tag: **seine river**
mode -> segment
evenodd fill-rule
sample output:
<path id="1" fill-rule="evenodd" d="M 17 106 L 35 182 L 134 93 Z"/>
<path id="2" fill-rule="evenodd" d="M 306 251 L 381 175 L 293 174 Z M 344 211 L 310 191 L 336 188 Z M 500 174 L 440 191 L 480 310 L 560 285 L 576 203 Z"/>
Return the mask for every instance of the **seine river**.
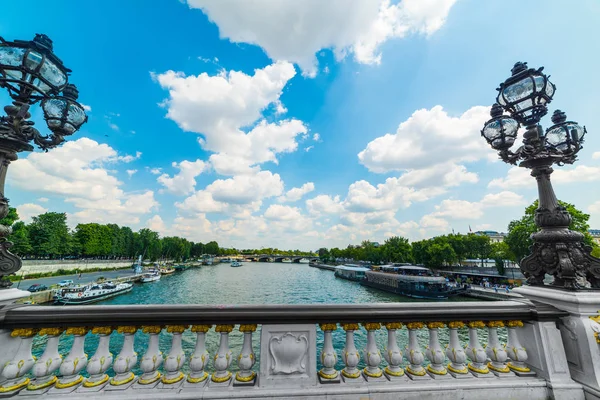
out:
<path id="1" fill-rule="evenodd" d="M 410 302 L 421 301 L 361 286 L 357 283 L 335 277 L 332 271 L 312 268 L 305 264 L 271 263 L 244 263 L 243 267 L 233 268 L 228 264 L 194 268 L 164 276 L 159 281 L 144 284 L 136 283 L 131 292 L 95 304 L 205 304 L 209 305 L 232 304 L 266 304 L 367 303 Z M 345 341 L 345 334 L 341 327 L 333 333 L 334 346 L 338 353 L 338 368 L 344 368 L 340 355 Z M 183 334 L 183 347 L 188 357 L 193 353 L 195 342 L 195 335 L 188 330 Z M 242 335 L 236 328 L 230 335 L 230 346 L 237 357 L 241 348 Z M 207 350 L 213 356 L 218 348 L 218 334 L 211 330 L 207 335 Z M 148 336 L 138 331 L 135 338 L 135 349 L 141 357 L 145 350 Z M 94 335 L 88 334 L 86 341 L 86 352 L 91 358 L 99 341 Z M 122 335 L 113 332 L 111 339 L 111 351 L 116 357 L 122 343 Z M 164 354 L 168 354 L 171 335 L 163 331 L 160 337 L 160 347 Z M 355 333 L 355 342 L 358 349 L 362 351 L 366 344 L 366 332 L 362 330 Z M 384 327 L 375 334 L 381 351 L 387 341 L 387 334 Z M 37 338 L 34 344 L 34 355 L 40 355 L 43 350 L 45 338 Z M 69 337 L 62 337 L 60 349 L 64 355 L 68 352 L 71 341 Z M 403 348 L 407 341 L 407 331 L 403 328 L 398 334 L 399 345 Z M 254 350 L 258 359 L 260 330 L 260 325 L 254 336 Z M 428 335 L 425 329 L 419 333 L 419 339 L 424 348 L 427 343 Z M 317 346 L 320 351 L 324 334 L 318 329 Z M 440 330 L 440 337 L 443 347 L 447 342 L 446 330 Z M 458 297 L 450 300 L 456 302 L 473 300 L 465 297 Z M 466 344 L 467 330 L 462 335 Z M 234 364 L 231 369 L 235 371 L 238 367 Z"/>

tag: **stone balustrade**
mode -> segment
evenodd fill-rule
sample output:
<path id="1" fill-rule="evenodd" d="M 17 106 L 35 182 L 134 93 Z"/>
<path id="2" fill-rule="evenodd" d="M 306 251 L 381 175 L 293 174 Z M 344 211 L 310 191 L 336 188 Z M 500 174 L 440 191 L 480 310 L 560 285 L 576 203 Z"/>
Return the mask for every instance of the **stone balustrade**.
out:
<path id="1" fill-rule="evenodd" d="M 53 308 L 34 306 L 18 306 L 0 312 L 0 347 L 8 350 L 6 363 L 0 370 L 0 397 L 42 395 L 46 398 L 142 398 L 198 398 L 289 397 L 322 398 L 326 395 L 336 395 L 340 398 L 398 398 L 398 392 L 411 399 L 427 393 L 433 398 L 447 398 L 453 390 L 463 398 L 516 398 L 545 399 L 549 397 L 583 399 L 581 388 L 566 375 L 557 374 L 557 363 L 566 368 L 565 354 L 550 348 L 554 336 L 561 338 L 556 322 L 565 314 L 552 307 L 538 307 L 522 302 L 498 302 L 442 303 L 417 303 L 354 305 L 281 305 L 208 307 L 192 305 L 118 306 L 80 306 Z M 33 355 L 34 342 L 46 342 L 38 358 Z M 89 356 L 85 351 L 86 341 L 97 343 Z M 231 347 L 231 335 L 238 335 L 238 345 Z M 62 354 L 58 351 L 59 343 L 70 347 Z M 116 341 L 119 348 L 112 353 L 110 345 Z M 334 345 L 334 335 L 337 339 L 338 351 Z M 182 344 L 185 336 L 187 353 Z"/>

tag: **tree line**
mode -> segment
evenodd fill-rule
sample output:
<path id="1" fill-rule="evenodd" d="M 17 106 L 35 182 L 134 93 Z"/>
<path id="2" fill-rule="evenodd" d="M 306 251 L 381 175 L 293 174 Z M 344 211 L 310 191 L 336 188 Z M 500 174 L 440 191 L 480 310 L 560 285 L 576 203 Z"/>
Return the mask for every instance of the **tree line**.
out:
<path id="1" fill-rule="evenodd" d="M 67 224 L 67 217 L 65 213 L 49 212 L 33 217 L 31 223 L 27 224 L 22 221 L 18 221 L 18 215 L 15 209 L 11 208 L 8 215 L 0 221 L 1 224 L 12 226 L 12 233 L 7 240 L 14 242 L 11 251 L 23 258 L 53 259 L 70 258 L 131 259 L 141 256 L 145 259 L 155 261 L 162 258 L 179 261 L 201 257 L 203 254 L 219 255 L 222 251 L 217 242 L 213 241 L 206 243 L 196 243 L 177 236 L 161 238 L 158 232 L 145 228 L 135 232 L 130 227 L 113 224 L 92 223 L 78 224 L 72 231 Z"/>
<path id="2" fill-rule="evenodd" d="M 314 253 L 298 250 L 282 250 L 275 248 L 249 249 L 222 248 L 215 240 L 207 243 L 193 242 L 177 236 L 160 237 L 159 233 L 146 228 L 135 232 L 129 227 L 112 224 L 87 223 L 78 225 L 72 230 L 68 227 L 66 213 L 48 212 L 32 218 L 32 222 L 27 224 L 20 220 L 16 208 L 10 208 L 7 216 L 0 220 L 0 224 L 12 226 L 12 233 L 7 240 L 14 242 L 11 251 L 23 258 L 51 259 L 72 258 L 133 259 L 141 255 L 143 259 L 155 261 L 162 258 L 179 261 L 190 259 L 197 259 L 204 255 L 222 256 L 258 254 L 300 256 L 314 256 Z"/>
<path id="3" fill-rule="evenodd" d="M 324 248 L 319 249 L 319 256 L 323 262 L 330 262 L 339 259 L 346 259 L 358 261 L 367 261 L 374 264 L 387 263 L 412 263 L 421 264 L 433 269 L 451 265 L 457 265 L 468 259 L 475 259 L 480 260 L 493 259 L 499 272 L 503 273 L 505 260 L 512 261 L 518 264 L 522 258 L 529 254 L 529 248 L 532 244 L 530 235 L 538 230 L 534 218 L 538 204 L 537 200 L 527 207 L 523 218 L 509 222 L 507 234 L 503 242 L 492 243 L 487 235 L 475 233 L 463 234 L 449 234 L 409 243 L 408 239 L 401 237 L 392 237 L 386 240 L 382 245 L 369 241 L 364 241 L 359 245 L 350 245 L 344 249 L 334 248 L 330 249 Z M 560 205 L 566 208 L 572 218 L 570 229 L 583 233 L 585 244 L 591 247 L 593 256 L 600 257 L 600 248 L 593 240 L 589 232 L 589 214 L 584 213 L 571 204 L 559 201 Z"/>

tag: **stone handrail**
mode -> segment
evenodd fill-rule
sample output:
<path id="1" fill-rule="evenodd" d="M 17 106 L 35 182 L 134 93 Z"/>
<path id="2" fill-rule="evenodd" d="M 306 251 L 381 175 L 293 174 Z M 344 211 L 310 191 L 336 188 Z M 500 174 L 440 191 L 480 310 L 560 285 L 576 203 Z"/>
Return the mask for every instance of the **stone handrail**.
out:
<path id="1" fill-rule="evenodd" d="M 43 394 L 47 397 L 88 397 L 125 398 L 155 395 L 159 398 L 200 398 L 199 393 L 210 392 L 210 398 L 231 398 L 233 389 L 238 397 L 266 397 L 321 396 L 326 393 L 357 396 L 362 393 L 439 391 L 438 396 L 456 388 L 462 394 L 472 391 L 474 398 L 494 398 L 500 387 L 504 398 L 548 398 L 560 385 L 542 343 L 536 343 L 542 334 L 559 334 L 555 323 L 567 314 L 551 306 L 522 301 L 495 302 L 314 305 L 233 305 L 225 306 L 185 305 L 146 305 L 54 307 L 9 305 L 0 310 L 0 348 L 8 350 L 0 356 L 0 395 Z M 44 352 L 37 360 L 32 355 L 33 339 L 40 336 L 47 337 Z M 344 349 L 338 354 L 334 348 L 332 334 L 340 328 L 345 332 Z M 243 344 L 234 354 L 228 341 L 234 328 L 243 336 Z M 170 334 L 170 350 L 164 356 L 159 349 L 159 338 L 163 330 Z M 195 346 L 193 353 L 183 351 L 182 340 L 184 334 L 194 334 Z M 123 337 L 118 354 L 111 354 L 109 346 L 114 331 Z M 366 344 L 361 355 L 355 344 L 355 333 L 366 331 Z M 57 346 L 64 336 L 71 336 L 70 350 L 62 357 Z M 218 349 L 209 355 L 206 344 L 207 334 L 219 339 Z M 89 356 L 84 351 L 85 343 L 92 335 L 98 343 L 93 355 Z M 143 353 L 137 354 L 133 345 L 140 345 L 140 334 L 147 335 Z M 254 350 L 252 339 L 260 324 L 260 347 Z M 386 334 L 387 345 L 379 346 L 375 336 Z M 407 334 L 400 348 L 398 334 L 407 327 Z M 566 362 L 553 350 L 551 362 Z M 322 332 L 322 345 L 317 346 L 317 325 Z M 418 338 L 427 338 L 428 346 L 422 347 Z M 337 367 L 339 356 L 343 362 L 344 368 Z M 440 342 L 442 335 L 447 344 L 444 349 Z M 488 337 L 485 349 L 480 339 Z M 574 384 L 567 375 L 565 385 Z M 507 339 L 506 345 L 500 342 L 502 336 Z"/>

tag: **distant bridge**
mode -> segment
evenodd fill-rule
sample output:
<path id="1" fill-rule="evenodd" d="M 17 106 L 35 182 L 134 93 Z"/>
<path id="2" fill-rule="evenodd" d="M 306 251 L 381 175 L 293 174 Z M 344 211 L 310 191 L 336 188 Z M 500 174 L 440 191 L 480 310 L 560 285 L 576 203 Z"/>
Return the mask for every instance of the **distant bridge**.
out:
<path id="1" fill-rule="evenodd" d="M 292 263 L 300 263 L 300 260 L 304 259 L 308 259 L 309 261 L 318 260 L 320 257 L 312 256 L 297 256 L 275 255 L 270 255 L 263 254 L 259 255 L 247 255 L 243 258 L 248 261 L 261 262 L 283 262 L 284 259 L 290 259 Z"/>

